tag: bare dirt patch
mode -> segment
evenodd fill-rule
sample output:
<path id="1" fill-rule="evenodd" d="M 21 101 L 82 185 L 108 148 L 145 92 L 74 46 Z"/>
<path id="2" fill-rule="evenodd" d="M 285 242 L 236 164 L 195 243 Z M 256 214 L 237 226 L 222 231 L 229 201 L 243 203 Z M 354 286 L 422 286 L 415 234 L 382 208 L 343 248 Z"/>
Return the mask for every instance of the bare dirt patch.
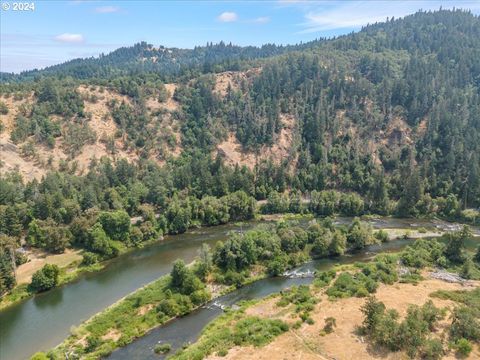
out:
<path id="1" fill-rule="evenodd" d="M 173 111 L 178 110 L 179 104 L 173 98 L 177 85 L 173 83 L 169 83 L 164 85 L 168 92 L 168 96 L 167 100 L 164 104 L 165 108 L 170 111 Z"/>
<path id="2" fill-rule="evenodd" d="M 113 340 L 114 342 L 118 341 L 121 337 L 121 332 L 116 329 L 112 329 L 107 333 L 100 338 L 105 341 L 109 340 Z"/>
<path id="3" fill-rule="evenodd" d="M 0 113 L 0 120 L 5 127 L 4 132 L 10 134 L 13 129 L 16 117 L 19 112 L 22 105 L 26 105 L 30 104 L 34 102 L 34 97 L 33 92 L 19 100 L 16 100 L 13 95 L 8 97 L 4 96 L 0 97 L 0 101 L 2 101 L 6 105 L 8 109 L 8 113 L 4 115 Z"/>
<path id="4" fill-rule="evenodd" d="M 248 347 L 231 349 L 224 359 L 244 360 L 249 359 L 321 359 L 405 359 L 406 355 L 402 353 L 393 353 L 371 347 L 366 340 L 356 334 L 356 329 L 362 322 L 363 316 L 359 308 L 365 303 L 365 298 L 351 298 L 339 300 L 333 302 L 328 300 L 325 295 L 321 295 L 321 300 L 312 313 L 312 317 L 315 322 L 312 326 L 304 324 L 299 330 L 292 330 L 278 337 L 271 343 L 261 348 Z M 409 304 L 423 305 L 427 301 L 431 299 L 437 307 L 452 307 L 454 302 L 428 297 L 431 293 L 437 290 L 461 290 L 466 288 L 461 285 L 449 283 L 434 279 L 430 279 L 420 282 L 417 286 L 410 284 L 396 284 L 391 286 L 381 285 L 375 294 L 379 301 L 384 302 L 387 308 L 397 310 L 401 317 L 405 316 Z M 269 300 L 259 303 L 246 311 L 250 314 L 263 317 L 272 317 L 272 309 Z M 326 317 L 335 317 L 337 325 L 334 332 L 322 337 L 320 333 L 324 326 Z M 480 358 L 478 347 L 468 358 L 475 359 Z M 454 359 L 454 355 L 448 354 L 447 359 Z M 215 355 L 208 359 L 218 359 Z M 480 286 L 480 282 L 476 282 L 475 286 Z"/>
<path id="5" fill-rule="evenodd" d="M 154 308 L 154 306 L 153 304 L 150 304 L 143 306 L 139 308 L 138 313 L 139 316 L 143 316 L 145 315 Z"/>
<path id="6" fill-rule="evenodd" d="M 217 153 L 224 158 L 226 164 L 233 166 L 237 165 L 244 166 L 244 165 L 250 169 L 254 168 L 257 162 L 261 160 L 271 159 L 274 163 L 278 164 L 286 159 L 291 158 L 290 166 L 294 166 L 296 160 L 292 153 L 292 146 L 293 146 L 296 122 L 294 116 L 287 114 L 281 114 L 280 117 L 283 126 L 277 138 L 272 146 L 263 146 L 257 154 L 249 151 L 245 151 L 233 132 L 229 133 L 228 138 L 217 145 Z"/>
<path id="7" fill-rule="evenodd" d="M 223 97 L 226 96 L 229 87 L 233 90 L 237 90 L 240 88 L 240 84 L 244 81 L 250 81 L 261 72 L 261 68 L 254 68 L 247 71 L 228 71 L 215 74 L 215 82 L 214 93 L 215 93 Z"/>
<path id="8" fill-rule="evenodd" d="M 0 171 L 0 175 L 17 169 L 23 176 L 26 180 L 31 180 L 35 179 L 39 180 L 46 174 L 46 170 L 33 162 L 23 158 L 20 154 L 20 151 L 19 147 L 11 142 L 9 134 L 5 133 L 0 134 L 0 158 L 1 162 Z"/>
<path id="9" fill-rule="evenodd" d="M 253 169 L 256 163 L 256 158 L 255 154 L 243 151 L 242 146 L 236 138 L 235 134 L 231 133 L 228 136 L 227 140 L 224 141 L 217 145 L 217 151 L 219 155 L 223 156 L 225 161 L 227 165 L 233 166 L 237 164 L 241 166 L 246 165 L 249 169 Z"/>
<path id="10" fill-rule="evenodd" d="M 13 144 L 10 140 L 10 135 L 14 125 L 14 120 L 22 105 L 27 105 L 35 101 L 33 94 L 21 100 L 14 100 L 13 96 L 0 98 L 9 107 L 9 114 L 0 116 L 5 129 L 0 135 L 0 157 L 2 161 L 0 168 L 0 173 L 5 173 L 17 169 L 27 181 L 34 179 L 40 180 L 46 173 L 48 169 L 57 169 L 61 160 L 67 160 L 67 156 L 63 150 L 63 137 L 57 137 L 53 149 L 40 144 L 35 144 L 35 154 L 31 157 L 23 156 L 21 149 L 24 144 Z M 135 153 L 124 151 L 123 141 L 119 139 L 115 140 L 116 155 L 107 152 L 105 141 L 108 137 L 114 136 L 118 128 L 110 115 L 108 104 L 111 100 L 132 104 L 127 96 L 121 95 L 110 89 L 92 86 L 80 85 L 77 89 L 84 99 L 85 112 L 91 115 L 88 124 L 95 132 L 97 137 L 96 143 L 85 145 L 77 156 L 71 160 L 77 163 L 77 173 L 81 174 L 87 169 L 93 158 L 99 159 L 104 156 L 114 159 L 118 157 L 125 158 L 132 162 L 139 158 Z M 63 119 L 57 116 L 51 116 L 52 120 L 62 123 Z"/>
<path id="11" fill-rule="evenodd" d="M 215 85 L 214 92 L 222 96 L 226 95 L 229 87 L 233 89 L 238 89 L 238 85 L 242 79 L 246 79 L 246 74 L 243 72 L 226 71 L 228 72 L 219 73 L 215 75 Z"/>
<path id="12" fill-rule="evenodd" d="M 386 129 L 384 143 L 388 143 L 391 146 L 410 145 L 413 143 L 412 136 L 412 130 L 406 122 L 401 116 L 393 116 L 388 124 Z"/>
<path id="13" fill-rule="evenodd" d="M 17 267 L 17 284 L 30 283 L 33 273 L 40 269 L 46 264 L 54 264 L 62 268 L 66 267 L 72 263 L 81 260 L 80 250 L 76 250 L 66 249 L 63 254 L 50 254 L 44 251 L 38 249 L 28 250 L 27 255 L 30 261 Z"/>

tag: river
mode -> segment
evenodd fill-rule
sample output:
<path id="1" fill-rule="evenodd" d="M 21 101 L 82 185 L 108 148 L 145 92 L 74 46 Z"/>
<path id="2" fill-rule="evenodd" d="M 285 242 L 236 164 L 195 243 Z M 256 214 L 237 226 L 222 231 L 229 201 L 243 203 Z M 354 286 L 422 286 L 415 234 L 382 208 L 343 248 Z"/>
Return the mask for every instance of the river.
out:
<path id="1" fill-rule="evenodd" d="M 296 278 L 274 277 L 260 280 L 218 298 L 199 309 L 185 316 L 154 329 L 150 332 L 128 345 L 113 352 L 107 359 L 116 360 L 158 359 L 166 356 L 155 354 L 153 350 L 157 343 L 169 343 L 172 347 L 171 354 L 187 343 L 192 343 L 196 341 L 204 327 L 223 312 L 221 307 L 234 305 L 241 301 L 261 298 L 294 285 L 309 284 L 314 278 Z M 319 270 L 327 270 L 337 264 L 346 264 L 358 261 L 365 261 L 373 258 L 377 252 L 397 252 L 414 240 L 402 239 L 379 245 L 369 246 L 360 252 L 333 259 L 324 259 L 312 261 L 297 269 L 301 272 Z"/>
<path id="2" fill-rule="evenodd" d="M 48 292 L 36 296 L 6 309 L 0 312 L 0 359 L 11 360 L 27 359 L 36 351 L 47 350 L 55 346 L 68 336 L 72 325 L 77 325 L 129 293 L 169 272 L 173 261 L 179 258 L 189 262 L 194 259 L 203 243 L 213 245 L 218 241 L 225 239 L 229 231 L 246 230 L 258 224 L 254 221 L 242 226 L 233 224 L 192 230 L 185 234 L 167 237 L 163 240 L 123 255 L 113 260 L 101 271 L 83 275 L 74 282 Z M 290 284 L 290 279 L 273 279 L 265 280 L 269 285 L 253 284 L 229 295 L 234 298 L 243 294 L 255 297 L 262 296 L 264 291 L 275 292 Z M 376 228 L 418 227 L 447 227 L 451 225 L 441 222 L 429 222 L 425 221 L 384 218 L 370 222 Z M 392 245 L 397 250 L 405 245 L 403 240 L 383 245 L 378 249 L 385 250 Z M 370 256 L 369 252 L 376 250 L 368 249 L 366 253 L 358 254 L 354 257 L 346 257 L 344 261 L 351 261 L 358 256 Z M 163 331 L 173 325 L 154 330 L 147 336 L 136 342 L 145 341 L 157 331 Z M 193 337 L 197 336 L 193 324 L 185 324 L 191 331 Z M 320 262 L 312 262 L 312 267 L 321 264 L 329 264 L 328 259 Z M 339 218 L 338 223 L 349 223 L 351 219 Z M 194 323 L 202 324 L 207 323 L 196 319 Z M 132 345 L 124 349 L 132 350 L 136 346 Z M 183 335 L 178 334 L 178 339 L 184 339 Z M 208 317 L 204 312 L 200 317 Z"/>

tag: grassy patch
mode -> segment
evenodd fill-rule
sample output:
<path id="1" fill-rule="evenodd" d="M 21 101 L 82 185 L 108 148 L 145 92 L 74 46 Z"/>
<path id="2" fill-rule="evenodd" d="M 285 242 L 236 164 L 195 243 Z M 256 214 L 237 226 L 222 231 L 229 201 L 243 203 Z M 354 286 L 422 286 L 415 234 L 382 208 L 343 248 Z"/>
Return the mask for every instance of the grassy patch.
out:
<path id="1" fill-rule="evenodd" d="M 288 326 L 285 322 L 275 319 L 263 319 L 258 317 L 245 315 L 244 311 L 246 307 L 254 302 L 244 303 L 240 310 L 227 312 L 216 319 L 212 322 L 204 329 L 200 338 L 196 343 L 184 349 L 178 351 L 171 359 L 182 360 L 201 359 L 211 354 L 216 354 L 224 357 L 233 346 L 263 346 L 271 342 L 274 338 L 288 330 Z"/>
<path id="2" fill-rule="evenodd" d="M 64 341 L 60 346 L 53 350 L 55 354 L 60 355 L 66 353 L 87 358 L 97 358 L 108 355 L 116 348 L 127 344 L 146 333 L 151 328 L 164 323 L 174 317 L 186 314 L 205 301 L 210 297 L 195 292 L 189 296 L 172 291 L 170 276 L 165 276 L 131 294 L 97 315 L 76 329 L 71 336 Z M 118 336 L 111 336 L 112 332 Z"/>
<path id="3" fill-rule="evenodd" d="M 313 320 L 310 316 L 311 311 L 313 311 L 316 303 L 318 302 L 318 299 L 313 295 L 309 286 L 305 285 L 301 285 L 299 286 L 295 286 L 287 290 L 281 292 L 281 297 L 276 306 L 285 307 L 291 304 L 295 304 L 295 312 L 299 315 L 301 320 L 309 324 L 313 324 Z"/>
<path id="4" fill-rule="evenodd" d="M 28 284 L 23 284 L 16 286 L 11 292 L 4 296 L 0 299 L 0 310 L 1 310 L 14 304 L 15 303 L 27 298 L 31 296 L 32 295 L 28 290 Z"/>
<path id="5" fill-rule="evenodd" d="M 388 254 L 377 256 L 372 262 L 366 263 L 359 263 L 355 264 L 356 271 L 350 272 L 344 272 L 339 275 L 331 286 L 325 291 L 330 298 L 344 298 L 353 296 L 364 297 L 375 292 L 378 287 L 379 283 L 392 284 L 398 279 L 396 264 L 397 256 Z"/>

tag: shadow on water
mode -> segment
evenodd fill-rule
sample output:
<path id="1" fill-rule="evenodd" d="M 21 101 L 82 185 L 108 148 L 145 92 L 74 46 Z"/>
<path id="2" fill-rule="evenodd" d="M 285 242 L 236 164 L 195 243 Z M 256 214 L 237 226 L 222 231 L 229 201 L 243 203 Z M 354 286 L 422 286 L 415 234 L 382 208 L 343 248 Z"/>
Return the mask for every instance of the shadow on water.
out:
<path id="1" fill-rule="evenodd" d="M 54 307 L 61 303 L 63 300 L 63 292 L 61 288 L 57 288 L 59 289 L 53 289 L 47 296 L 47 293 L 41 293 L 36 295 L 33 299 L 35 305 L 37 309 L 42 310 L 48 307 Z"/>

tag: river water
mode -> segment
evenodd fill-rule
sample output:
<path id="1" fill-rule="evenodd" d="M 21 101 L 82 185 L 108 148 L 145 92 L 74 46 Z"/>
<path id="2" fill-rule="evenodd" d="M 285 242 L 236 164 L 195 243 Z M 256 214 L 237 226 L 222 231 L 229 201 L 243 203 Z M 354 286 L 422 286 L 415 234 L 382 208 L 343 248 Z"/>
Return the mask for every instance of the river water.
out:
<path id="1" fill-rule="evenodd" d="M 189 262 L 194 259 L 203 242 L 212 246 L 218 241 L 225 240 L 229 231 L 247 230 L 259 223 L 252 222 L 242 226 L 233 224 L 193 230 L 181 235 L 167 236 L 164 240 L 113 259 L 103 271 L 83 275 L 75 282 L 36 296 L 6 309 L 0 312 L 0 360 L 14 360 L 27 359 L 36 351 L 47 350 L 55 346 L 68 336 L 72 325 L 77 325 L 129 293 L 169 272 L 173 261 L 179 258 Z M 182 342 L 194 340 L 204 324 L 215 316 L 215 311 L 207 312 L 200 310 L 194 314 L 200 318 L 188 316 L 179 321 L 193 321 L 176 327 L 176 321 L 156 330 L 124 349 L 125 355 L 117 350 L 114 356 L 128 356 L 123 358 L 142 358 L 152 356 L 150 348 L 147 355 L 138 355 L 135 349 L 143 340 L 154 345 L 159 339 L 149 340 L 158 330 L 162 335 L 170 329 L 170 339 L 182 339 Z M 279 290 L 299 281 L 296 279 L 278 279 L 265 279 L 233 293 L 221 300 L 227 303 L 236 299 L 260 297 Z M 370 221 L 375 228 L 436 227 L 451 226 L 446 223 L 386 218 Z M 340 261 L 356 261 L 358 256 L 369 257 L 371 252 L 388 250 L 392 246 L 396 251 L 404 246 L 407 241 L 401 240 L 368 249 L 352 257 L 347 257 Z M 325 266 L 333 261 L 323 260 L 319 262 L 312 262 L 309 266 Z M 338 218 L 339 223 L 349 223 L 352 219 Z M 189 330 L 190 335 L 182 334 L 181 326 Z M 131 350 L 135 355 L 128 355 Z M 173 346 L 175 341 L 169 341 Z"/>
<path id="2" fill-rule="evenodd" d="M 294 278 L 276 277 L 263 279 L 236 290 L 212 301 L 205 306 L 185 316 L 154 329 L 150 332 L 128 345 L 113 352 L 107 359 L 119 360 L 156 359 L 166 357 L 154 353 L 155 344 L 168 343 L 172 346 L 171 354 L 187 343 L 192 343 L 196 341 L 204 327 L 223 312 L 221 307 L 234 305 L 241 301 L 261 298 L 280 291 L 294 285 L 309 284 L 314 278 Z M 365 261 L 373 258 L 377 252 L 394 252 L 398 251 L 414 240 L 402 239 L 379 245 L 370 246 L 357 253 L 333 259 L 324 259 L 308 262 L 297 270 L 301 272 L 317 270 L 327 270 L 337 264 L 346 264 L 358 261 Z"/>

